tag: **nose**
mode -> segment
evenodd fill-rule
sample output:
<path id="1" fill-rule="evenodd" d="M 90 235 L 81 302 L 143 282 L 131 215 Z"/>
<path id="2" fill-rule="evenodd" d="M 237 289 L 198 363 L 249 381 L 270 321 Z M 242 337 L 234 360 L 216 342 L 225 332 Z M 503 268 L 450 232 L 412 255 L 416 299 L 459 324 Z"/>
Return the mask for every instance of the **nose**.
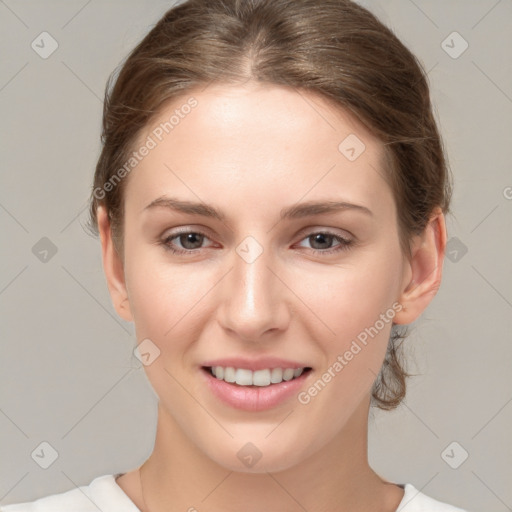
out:
<path id="1" fill-rule="evenodd" d="M 266 340 L 271 334 L 275 335 L 286 330 L 291 318 L 289 303 L 290 294 L 282 279 L 277 278 L 279 274 L 273 264 L 266 250 L 253 261 L 245 259 L 235 251 L 233 255 L 232 268 L 220 284 L 222 288 L 222 298 L 221 303 L 217 311 L 220 324 L 230 334 L 242 340 L 260 342 Z"/>

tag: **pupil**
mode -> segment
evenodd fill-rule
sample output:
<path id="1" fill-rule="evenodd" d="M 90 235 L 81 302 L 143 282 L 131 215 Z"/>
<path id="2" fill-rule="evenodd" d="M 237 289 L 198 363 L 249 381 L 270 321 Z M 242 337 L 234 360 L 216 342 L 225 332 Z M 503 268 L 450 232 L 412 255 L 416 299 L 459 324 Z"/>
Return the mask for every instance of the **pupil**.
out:
<path id="1" fill-rule="evenodd" d="M 183 247 L 187 249 L 193 249 L 201 246 L 202 244 L 202 235 L 201 235 L 194 233 L 186 233 L 188 234 L 181 235 L 180 238 L 180 243 L 181 241 Z M 189 242 L 192 246 L 193 247 L 188 246 Z"/>
<path id="2" fill-rule="evenodd" d="M 332 241 L 333 236 L 332 235 L 324 234 L 316 234 L 311 237 L 313 241 L 312 240 L 312 244 L 313 248 L 318 248 L 323 249 L 321 248 L 326 248 L 325 246 L 317 247 L 315 247 L 315 245 L 318 241 L 320 244 L 327 244 L 328 247 Z"/>

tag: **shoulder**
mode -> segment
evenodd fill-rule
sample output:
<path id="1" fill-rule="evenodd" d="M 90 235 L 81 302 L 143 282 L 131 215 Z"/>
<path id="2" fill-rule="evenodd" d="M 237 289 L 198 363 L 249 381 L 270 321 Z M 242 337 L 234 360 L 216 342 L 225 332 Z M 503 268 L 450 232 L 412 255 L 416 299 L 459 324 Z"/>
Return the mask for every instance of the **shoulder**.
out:
<path id="1" fill-rule="evenodd" d="M 443 502 L 438 501 L 418 491 L 412 484 L 408 483 L 400 486 L 404 487 L 404 496 L 396 511 L 397 512 L 468 512 L 464 510 Z"/>
<path id="2" fill-rule="evenodd" d="M 68 512 L 72 510 L 74 512 L 97 512 L 100 510 L 111 512 L 141 512 L 118 485 L 115 480 L 115 476 L 111 474 L 97 477 L 88 485 L 81 486 L 62 493 L 46 496 L 35 500 L 35 501 L 12 504 L 0 507 L 0 512 Z"/>

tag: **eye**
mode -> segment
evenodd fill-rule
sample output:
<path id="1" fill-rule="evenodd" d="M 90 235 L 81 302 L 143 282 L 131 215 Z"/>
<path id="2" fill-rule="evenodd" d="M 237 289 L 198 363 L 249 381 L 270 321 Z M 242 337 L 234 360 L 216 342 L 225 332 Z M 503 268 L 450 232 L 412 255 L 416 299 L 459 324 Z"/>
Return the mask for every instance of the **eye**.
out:
<path id="1" fill-rule="evenodd" d="M 302 240 L 302 242 L 306 241 L 311 244 L 311 248 L 314 253 L 332 253 L 341 251 L 349 248 L 354 242 L 354 241 L 333 233 L 325 232 L 318 232 L 316 233 L 312 233 Z M 334 246 L 333 245 L 334 242 L 338 242 Z M 304 247 L 301 243 L 300 246 Z"/>
<path id="2" fill-rule="evenodd" d="M 182 230 L 184 231 L 171 233 L 164 237 L 161 242 L 165 249 L 176 254 L 192 255 L 199 250 L 208 246 L 203 245 L 205 241 L 209 240 L 206 234 L 198 231 Z M 329 254 L 338 252 L 348 249 L 354 244 L 354 240 L 345 238 L 340 235 L 328 232 L 320 231 L 309 235 L 302 240 L 299 246 L 304 247 L 303 243 L 307 242 L 311 245 L 310 250 L 316 254 Z"/>
<path id="3" fill-rule="evenodd" d="M 164 238 L 161 243 L 167 249 L 174 253 L 183 254 L 192 252 L 203 247 L 203 242 L 208 239 L 206 235 L 202 233 L 194 231 L 184 231 L 176 233 L 172 233 Z"/>

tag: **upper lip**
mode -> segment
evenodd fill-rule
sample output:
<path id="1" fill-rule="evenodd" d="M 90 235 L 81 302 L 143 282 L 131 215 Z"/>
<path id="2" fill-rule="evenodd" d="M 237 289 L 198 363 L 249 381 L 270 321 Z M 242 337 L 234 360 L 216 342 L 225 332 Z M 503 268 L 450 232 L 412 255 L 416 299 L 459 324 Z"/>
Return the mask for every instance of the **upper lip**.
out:
<path id="1" fill-rule="evenodd" d="M 212 367 L 216 366 L 227 367 L 231 367 L 241 369 L 246 369 L 254 371 L 266 369 L 283 368 L 281 369 L 292 368 L 311 368 L 308 365 L 301 362 L 275 357 L 266 357 L 255 359 L 250 359 L 246 357 L 232 357 L 228 358 L 216 359 L 207 361 L 202 364 L 203 367 Z"/>

